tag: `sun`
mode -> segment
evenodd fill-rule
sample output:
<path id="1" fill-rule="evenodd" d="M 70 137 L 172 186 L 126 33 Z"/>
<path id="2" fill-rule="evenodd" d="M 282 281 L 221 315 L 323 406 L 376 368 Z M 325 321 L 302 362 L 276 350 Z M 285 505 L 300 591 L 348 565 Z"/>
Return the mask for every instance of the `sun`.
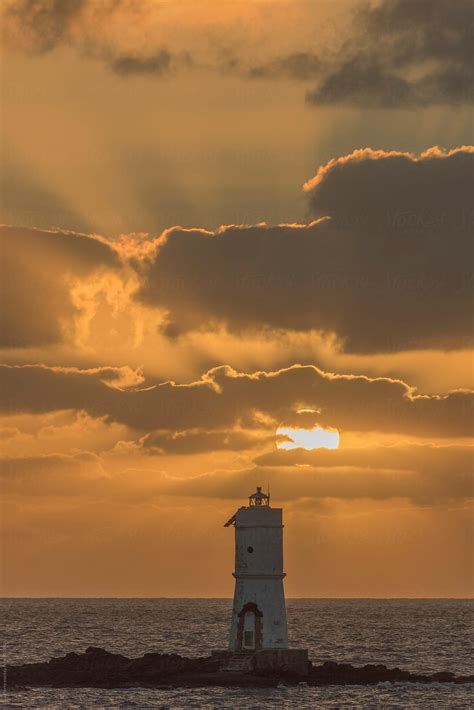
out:
<path id="1" fill-rule="evenodd" d="M 302 448 L 307 450 L 311 450 L 319 448 L 336 449 L 339 447 L 339 432 L 335 429 L 326 429 L 317 426 L 311 429 L 302 429 L 286 427 L 279 427 L 276 433 L 279 437 L 283 435 L 290 438 L 290 440 L 277 441 L 277 448 L 290 450 L 288 449 Z"/>

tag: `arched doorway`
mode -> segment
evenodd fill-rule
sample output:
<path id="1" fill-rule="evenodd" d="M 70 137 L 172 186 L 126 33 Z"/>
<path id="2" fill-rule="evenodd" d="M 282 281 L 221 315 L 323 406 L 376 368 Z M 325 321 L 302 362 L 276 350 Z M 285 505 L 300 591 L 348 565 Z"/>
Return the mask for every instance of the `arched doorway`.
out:
<path id="1" fill-rule="evenodd" d="M 239 619 L 237 633 L 237 648 L 243 650 L 256 650 L 262 648 L 262 621 L 263 615 L 256 604 L 252 602 L 249 602 L 244 605 L 239 613 Z"/>

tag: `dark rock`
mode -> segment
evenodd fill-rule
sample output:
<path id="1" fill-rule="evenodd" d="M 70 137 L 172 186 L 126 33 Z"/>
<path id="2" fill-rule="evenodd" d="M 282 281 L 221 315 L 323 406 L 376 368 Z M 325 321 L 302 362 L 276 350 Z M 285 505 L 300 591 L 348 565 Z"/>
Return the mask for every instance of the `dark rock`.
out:
<path id="1" fill-rule="evenodd" d="M 461 684 L 474 683 L 474 675 L 471 675 L 467 676 L 458 676 L 454 678 L 453 682 L 457 684 Z"/>
<path id="2" fill-rule="evenodd" d="M 89 647 L 84 654 L 71 653 L 59 658 L 53 658 L 49 662 L 7 667 L 7 684 L 12 685 L 51 685 L 55 687 L 68 686 L 113 687 L 127 686 L 135 684 L 154 685 L 168 681 L 172 677 L 186 673 L 218 671 L 219 664 L 211 659 L 198 659 L 184 658 L 175 654 L 146 653 L 142 658 L 132 659 L 94 647 Z"/>
<path id="3" fill-rule="evenodd" d="M 307 681 L 309 685 L 371 685 L 384 682 L 394 683 L 398 682 L 439 683 L 463 683 L 474 682 L 474 676 L 467 676 L 455 677 L 453 673 L 447 672 L 440 672 L 430 675 L 418 674 L 396 668 L 389 669 L 383 664 L 374 665 L 368 664 L 362 667 L 355 667 L 349 664 L 333 662 L 326 662 L 320 666 L 312 666 Z"/>
<path id="4" fill-rule="evenodd" d="M 245 672 L 233 672 L 221 670 L 225 662 L 226 654 L 217 653 L 205 658 L 187 658 L 174 654 L 148 653 L 139 658 L 130 658 L 95 647 L 88 647 L 85 653 L 69 653 L 62 657 L 52 659 L 48 662 L 26 664 L 18 666 L 7 666 L 6 673 L 7 686 L 14 688 L 29 686 L 76 687 L 99 687 L 108 688 L 140 686 L 166 689 L 177 687 L 219 686 L 270 687 L 282 682 L 293 685 L 303 681 L 310 685 L 372 685 L 382 682 L 457 683 L 474 683 L 474 676 L 455 676 L 449 672 L 440 672 L 429 675 L 417 674 L 395 668 L 389 669 L 383 664 L 368 664 L 362 667 L 355 667 L 349 664 L 328 661 L 319 666 L 309 665 L 308 673 L 303 675 L 291 672 L 272 669 L 262 674 L 262 669 Z"/>
<path id="5" fill-rule="evenodd" d="M 454 674 L 450 672 L 436 672 L 438 673 L 434 673 L 431 677 L 433 681 L 443 683 L 449 682 L 453 682 L 454 680 Z"/>

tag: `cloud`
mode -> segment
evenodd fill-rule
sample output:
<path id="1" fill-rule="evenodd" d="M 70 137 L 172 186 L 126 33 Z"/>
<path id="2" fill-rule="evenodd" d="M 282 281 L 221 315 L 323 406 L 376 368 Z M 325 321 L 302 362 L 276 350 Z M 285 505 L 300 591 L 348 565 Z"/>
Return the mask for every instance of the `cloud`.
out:
<path id="1" fill-rule="evenodd" d="M 301 448 L 289 450 L 276 449 L 257 456 L 254 460 L 258 466 L 285 468 L 297 466 L 319 468 L 326 468 L 352 466 L 362 469 L 382 469 L 387 467 L 399 470 L 422 470 L 439 475 L 446 474 L 449 478 L 449 471 L 454 470 L 472 475 L 474 459 L 474 446 L 453 444 L 445 445 L 421 443 L 390 445 L 372 445 L 353 447 L 343 447 L 332 450 L 326 449 L 306 450 Z"/>
<path id="2" fill-rule="evenodd" d="M 322 424 L 344 431 L 372 431 L 395 432 L 425 437 L 465 437 L 471 434 L 473 392 L 457 391 L 442 396 L 417 394 L 403 382 L 392 379 L 325 373 L 313 366 L 295 366 L 274 372 L 239 373 L 226 366 L 212 369 L 195 382 L 181 385 L 170 382 L 155 384 L 145 383 L 138 388 L 120 389 L 110 378 L 114 368 L 89 370 L 40 366 L 1 366 L 0 371 L 3 411 L 8 414 L 23 412 L 41 413 L 56 410 L 73 409 L 82 410 L 94 417 L 105 417 L 140 431 L 165 430 L 176 433 L 196 428 L 211 431 L 220 431 L 238 426 L 247 429 L 274 431 L 283 420 L 286 426 L 299 423 L 298 409 L 311 408 L 320 410 Z M 115 376 L 120 383 L 121 372 L 117 370 Z"/>
<path id="3" fill-rule="evenodd" d="M 225 74 L 237 74 L 245 78 L 265 80 L 284 79 L 316 82 L 306 95 L 307 102 L 313 105 L 344 104 L 388 108 L 470 104 L 474 97 L 474 87 L 471 48 L 474 8 L 472 0 L 457 0 L 454 12 L 450 0 L 385 0 L 374 2 L 338 3 L 324 20 L 327 10 L 312 3 L 291 3 L 285 12 L 278 3 L 239 3 L 218 13 L 208 5 L 197 13 L 192 3 L 152 3 L 142 0 L 9 0 L 3 6 L 4 37 L 8 46 L 35 54 L 50 52 L 61 46 L 73 46 L 86 56 L 104 61 L 116 73 L 124 77 L 136 76 L 163 77 L 175 69 L 196 66 Z M 213 18 L 203 26 L 203 17 L 211 13 Z"/>
<path id="4" fill-rule="evenodd" d="M 105 61 L 115 73 L 124 76 L 135 74 L 162 76 L 166 74 L 177 64 L 187 64 L 189 60 L 180 53 L 175 57 L 161 42 L 162 33 L 158 30 L 151 40 L 147 37 L 160 13 L 160 8 L 144 0 L 45 0 L 6 0 L 2 10 L 4 28 L 3 35 L 9 48 L 19 49 L 35 55 L 51 52 L 62 46 L 76 47 L 84 56 Z"/>
<path id="5" fill-rule="evenodd" d="M 350 22 L 343 22 L 341 16 L 332 18 L 337 28 L 337 39 L 328 47 L 320 47 L 320 35 L 313 42 L 313 48 L 283 55 L 258 63 L 252 63 L 245 75 L 255 79 L 289 79 L 315 82 L 315 86 L 306 93 L 306 103 L 314 105 L 345 105 L 388 109 L 470 104 L 474 101 L 474 73 L 472 61 L 472 43 L 474 8 L 473 0 L 458 0 L 455 11 L 450 0 L 381 0 L 377 2 L 356 2 L 345 14 L 350 16 Z"/>
<path id="6" fill-rule="evenodd" d="M 327 162 L 305 186 L 310 210 L 316 221 L 305 224 L 223 226 L 216 230 L 169 228 L 158 238 L 130 234 L 111 242 L 101 237 L 58 231 L 6 228 L 0 230 L 7 276 L 3 284 L 3 347 L 23 347 L 56 343 L 66 339 L 83 340 L 96 310 L 100 293 L 109 308 L 119 305 L 132 327 L 151 317 L 162 334 L 173 340 L 186 333 L 225 331 L 231 335 L 312 333 L 342 352 L 364 354 L 430 349 L 465 349 L 472 345 L 472 278 L 470 273 L 472 212 L 471 189 L 474 166 L 474 147 L 464 147 L 448 151 L 434 147 L 419 155 L 366 148 Z M 104 317 L 99 329 L 111 326 Z"/>
<path id="7" fill-rule="evenodd" d="M 169 74 L 181 68 L 189 68 L 194 64 L 191 55 L 186 52 L 172 54 L 166 49 L 159 49 L 153 54 L 142 56 L 138 54 L 117 54 L 112 60 L 110 65 L 113 72 L 121 76 L 140 75 L 154 77 L 161 77 Z"/>
<path id="8" fill-rule="evenodd" d="M 418 156 L 409 153 L 361 150 L 329 162 L 305 185 L 311 210 L 315 217 L 330 216 L 306 225 L 281 225 L 227 226 L 214 231 L 174 228 L 166 231 L 158 243 L 155 259 L 144 273 L 138 296 L 146 305 L 159 305 L 169 310 L 169 335 L 224 323 L 229 330 L 237 332 L 268 328 L 299 331 L 314 330 L 339 338 L 346 351 L 364 353 L 427 348 L 463 348 L 472 344 L 471 279 L 468 266 L 471 254 L 471 190 L 474 161 L 474 148 L 468 147 L 449 151 L 433 148 Z"/>
<path id="9" fill-rule="evenodd" d="M 143 57 L 128 55 L 117 56 L 112 62 L 111 67 L 114 72 L 121 75 L 136 74 L 145 74 L 159 76 L 169 72 L 171 65 L 171 54 L 166 50 L 162 50 L 155 55 L 150 57 Z"/>
<path id="10" fill-rule="evenodd" d="M 273 432 L 264 431 L 263 434 L 253 431 L 231 429 L 210 431 L 197 428 L 189 430 L 171 432 L 167 431 L 155 431 L 145 436 L 141 441 L 141 452 L 153 455 L 169 454 L 176 455 L 187 455 L 226 450 L 231 451 L 244 451 L 270 444 L 274 444 L 275 436 Z"/>
<path id="11" fill-rule="evenodd" d="M 309 197 L 312 214 L 318 216 L 329 215 L 338 226 L 351 226 L 357 231 L 372 227 L 394 230 L 401 236 L 420 237 L 424 230 L 439 233 L 439 240 L 448 239 L 448 234 L 466 240 L 466 231 L 471 227 L 472 212 L 469 198 L 474 174 L 474 146 L 465 146 L 448 151 L 435 146 L 418 155 L 407 152 L 366 149 L 356 150 L 352 153 L 332 160 L 319 168 L 315 176 L 306 183 L 304 188 Z M 438 246 L 436 240 L 432 240 L 433 248 Z M 452 189 L 454 183 L 457 187 L 456 191 Z"/>
<path id="12" fill-rule="evenodd" d="M 252 66 L 248 71 L 249 78 L 268 79 L 287 78 L 301 80 L 307 80 L 320 75 L 323 64 L 320 58 L 315 54 L 311 52 L 296 52 L 283 57 L 274 59 L 258 65 Z"/>
<path id="13" fill-rule="evenodd" d="M 158 470 L 145 470 L 138 467 L 119 472 L 107 472 L 107 463 L 97 455 L 86 452 L 69 455 L 26 456 L 2 459 L 1 476 L 5 493 L 40 496 L 77 495 L 110 500 L 148 501 L 159 496 L 172 496 L 242 500 L 242 491 L 251 490 L 258 484 L 270 484 L 272 490 L 277 491 L 278 501 L 304 502 L 328 499 L 352 500 L 361 499 L 384 500 L 396 498 L 407 499 L 417 505 L 428 506 L 460 504 L 474 497 L 473 447 L 416 445 L 360 449 L 278 452 L 258 457 L 256 466 L 239 470 L 218 470 L 196 476 L 174 477 Z"/>
<path id="14" fill-rule="evenodd" d="M 23 456 L 27 451 L 29 456 L 35 456 L 49 454 L 63 454 L 85 449 L 92 452 L 108 451 L 114 448 L 118 440 L 124 447 L 129 439 L 136 438 L 136 433 L 131 434 L 127 428 L 122 425 L 110 423 L 104 418 L 90 418 L 84 411 L 71 410 L 56 410 L 40 415 L 27 413 L 8 417 L 3 417 L 0 421 L 0 438 L 2 442 L 2 451 L 5 456 L 12 457 Z"/>
<path id="15" fill-rule="evenodd" d="M 306 94 L 309 104 L 350 104 L 387 108 L 469 104 L 474 100 L 474 77 L 471 48 L 474 7 L 472 0 L 459 0 L 454 11 L 450 0 L 383 0 L 376 4 L 365 3 L 355 9 L 351 35 L 344 39 L 338 52 L 327 64 L 319 79 L 317 87 Z"/>
<path id="16" fill-rule="evenodd" d="M 463 67 L 452 66 L 444 67 L 422 79 L 409 81 L 404 77 L 390 72 L 374 60 L 360 57 L 353 59 L 349 59 L 343 63 L 321 82 L 319 88 L 306 92 L 306 101 L 310 104 L 318 105 L 337 104 L 346 104 L 358 106 L 390 109 L 403 107 L 410 108 L 444 104 L 472 104 L 474 92 L 474 82 L 469 70 Z"/>
<path id="17" fill-rule="evenodd" d="M 2 311 L 0 344 L 5 348 L 22 348 L 56 343 L 63 340 L 65 325 L 81 313 L 74 301 L 71 293 L 72 281 L 77 280 L 86 280 L 106 270 L 111 271 L 118 269 L 120 262 L 117 252 L 101 238 L 82 234 L 11 227 L 0 227 L 0 245 L 2 257 L 3 276 L 1 289 Z"/>
<path id="18" fill-rule="evenodd" d="M 394 447 L 381 447 L 357 457 L 358 452 L 340 450 L 326 451 L 326 456 L 319 457 L 315 451 L 310 463 L 301 467 L 286 465 L 281 461 L 281 466 L 261 466 L 236 472 L 218 471 L 183 481 L 163 481 L 164 489 L 173 495 L 242 499 L 242 490 L 252 490 L 256 484 L 265 484 L 269 481 L 272 490 L 277 491 L 278 501 L 312 501 L 327 499 L 342 499 L 349 500 L 364 499 L 383 500 L 393 498 L 403 498 L 423 506 L 444 505 L 468 500 L 474 497 L 473 447 L 419 447 L 415 446 L 403 448 L 403 453 L 394 451 Z"/>
<path id="19" fill-rule="evenodd" d="M 20 35 L 22 41 L 20 45 L 29 50 L 40 53 L 50 51 L 68 39 L 73 26 L 89 4 L 89 0 L 7 0 L 3 7 L 4 33 L 7 39 L 11 36 L 12 39 Z M 109 8 L 112 3 L 108 2 Z"/>

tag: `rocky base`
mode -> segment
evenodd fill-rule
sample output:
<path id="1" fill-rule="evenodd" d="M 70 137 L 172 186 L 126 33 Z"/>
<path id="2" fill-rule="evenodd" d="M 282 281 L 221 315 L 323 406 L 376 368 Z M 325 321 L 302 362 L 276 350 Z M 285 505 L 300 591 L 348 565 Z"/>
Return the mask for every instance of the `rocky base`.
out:
<path id="1" fill-rule="evenodd" d="M 159 687 L 164 688 L 210 686 L 275 686 L 279 683 L 295 684 L 303 682 L 313 686 L 334 685 L 370 685 L 383 682 L 450 683 L 460 684 L 474 682 L 474 676 L 455 676 L 451 673 L 444 672 L 427 675 L 412 673 L 398 669 L 389 669 L 384 665 L 367 665 L 363 667 L 355 667 L 349 664 L 327 662 L 316 667 L 309 663 L 307 674 L 299 674 L 283 669 L 255 669 L 244 672 L 232 672 L 221 670 L 225 664 L 221 655 L 217 654 L 207 658 L 187 658 L 172 654 L 147 653 L 141 658 L 132 659 L 90 646 L 84 654 L 71 653 L 59 658 L 54 658 L 48 662 L 6 667 L 6 679 L 8 687 L 37 686 L 64 687 L 95 687 L 108 688 L 131 687 Z"/>

